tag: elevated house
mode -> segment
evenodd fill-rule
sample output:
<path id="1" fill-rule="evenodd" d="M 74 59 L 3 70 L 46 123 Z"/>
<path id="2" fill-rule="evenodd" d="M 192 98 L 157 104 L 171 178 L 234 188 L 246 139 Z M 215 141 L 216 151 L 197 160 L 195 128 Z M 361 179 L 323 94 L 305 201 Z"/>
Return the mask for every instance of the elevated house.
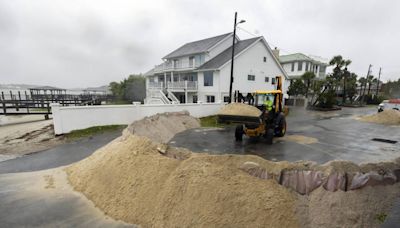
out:
<path id="1" fill-rule="evenodd" d="M 329 65 L 326 60 L 320 57 L 314 56 L 308 56 L 304 54 L 300 53 L 294 53 L 296 54 L 283 55 L 279 56 L 279 60 L 282 66 L 291 80 L 300 78 L 304 73 L 309 71 L 315 73 L 317 79 L 324 79 L 326 75 L 326 69 Z M 273 50 L 276 51 L 277 49 Z"/>
<path id="2" fill-rule="evenodd" d="M 209 102 L 228 101 L 229 95 L 230 74 L 233 33 L 227 33 L 221 35 L 188 43 L 183 45 L 169 54 L 162 58 L 163 63 L 156 66 L 145 74 L 146 78 L 146 103 L 186 103 Z M 239 37 L 235 37 L 235 54 L 233 91 L 238 90 L 245 95 L 256 90 L 266 90 L 275 88 L 275 76 L 281 76 L 284 80 L 289 78 L 265 40 L 263 36 L 244 40 L 240 40 Z M 284 86 L 284 93 L 286 93 L 287 83 L 283 80 Z"/>

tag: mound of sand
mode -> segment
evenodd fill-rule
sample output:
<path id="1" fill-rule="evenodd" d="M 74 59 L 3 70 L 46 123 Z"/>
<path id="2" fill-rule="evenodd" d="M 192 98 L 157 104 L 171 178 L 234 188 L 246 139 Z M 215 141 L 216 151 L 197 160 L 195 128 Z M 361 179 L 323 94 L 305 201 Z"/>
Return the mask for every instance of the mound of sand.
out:
<path id="1" fill-rule="evenodd" d="M 169 141 L 176 133 L 181 132 L 188 129 L 200 127 L 200 123 L 198 119 L 190 116 L 188 112 L 184 111 L 183 112 L 163 113 L 141 119 L 143 120 L 133 122 L 132 124 L 128 126 L 127 131 L 133 134 L 146 137 L 151 139 L 156 142 L 165 143 Z"/>
<path id="2" fill-rule="evenodd" d="M 160 154 L 157 149 L 160 145 L 143 137 L 126 134 L 96 152 L 86 159 L 67 168 L 70 183 L 74 186 L 75 190 L 82 192 L 107 214 L 117 219 L 147 227 L 256 227 L 262 224 L 267 224 L 272 227 L 298 227 L 294 212 L 295 208 L 295 194 L 272 180 L 263 180 L 249 175 L 237 168 L 250 156 L 213 156 L 202 154 L 193 154 L 185 160 L 180 160 L 167 157 Z M 255 162 L 263 159 L 251 156 Z"/>
<path id="3" fill-rule="evenodd" d="M 385 110 L 382 112 L 381 112 L 371 115 L 361 117 L 360 120 L 367 122 L 383 124 L 396 125 L 400 124 L 400 111 L 394 110 L 392 110 L 388 109 L 390 110 Z"/>
<path id="4" fill-rule="evenodd" d="M 303 227 L 333 227 L 337 225 L 344 227 L 374 227 L 378 225 L 374 217 L 377 213 L 387 213 L 391 202 L 400 195 L 400 183 L 379 182 L 380 186 L 375 186 L 377 179 L 368 178 L 382 177 L 393 178 L 392 170 L 399 168 L 400 160 L 389 163 L 359 165 L 342 161 L 331 162 L 321 166 L 311 162 L 271 162 L 256 156 L 246 155 L 214 155 L 193 153 L 179 148 L 170 148 L 159 142 L 164 142 L 175 134 L 188 128 L 197 126 L 197 120 L 186 113 L 168 114 L 161 114 L 133 123 L 123 135 L 97 151 L 89 157 L 66 168 L 69 181 L 76 190 L 81 192 L 108 215 L 114 218 L 145 227 Z M 364 181 L 366 187 L 346 191 L 355 179 Z M 363 174 L 376 169 L 382 170 L 381 174 Z M 170 121 L 175 125 L 168 128 Z M 357 175 L 345 173 L 349 171 Z"/>
<path id="5" fill-rule="evenodd" d="M 241 103 L 232 103 L 225 105 L 218 113 L 218 115 L 233 115 L 248 116 L 257 117 L 261 115 L 261 111 L 257 108 L 256 107 Z"/>
<path id="6" fill-rule="evenodd" d="M 318 141 L 319 140 L 315 138 L 302 135 L 287 135 L 284 137 L 279 139 L 279 140 L 286 141 L 290 141 L 305 145 L 317 143 Z"/>

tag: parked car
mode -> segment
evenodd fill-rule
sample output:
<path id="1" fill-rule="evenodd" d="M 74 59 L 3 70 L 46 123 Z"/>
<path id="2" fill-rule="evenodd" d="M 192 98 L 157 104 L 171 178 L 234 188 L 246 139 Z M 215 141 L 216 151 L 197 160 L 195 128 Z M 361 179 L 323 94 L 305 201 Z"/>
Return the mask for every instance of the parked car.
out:
<path id="1" fill-rule="evenodd" d="M 379 104 L 378 108 L 378 112 L 381 112 L 386 109 L 386 110 L 389 109 L 400 110 L 400 99 L 392 99 L 388 100 L 384 100 L 381 104 Z"/>

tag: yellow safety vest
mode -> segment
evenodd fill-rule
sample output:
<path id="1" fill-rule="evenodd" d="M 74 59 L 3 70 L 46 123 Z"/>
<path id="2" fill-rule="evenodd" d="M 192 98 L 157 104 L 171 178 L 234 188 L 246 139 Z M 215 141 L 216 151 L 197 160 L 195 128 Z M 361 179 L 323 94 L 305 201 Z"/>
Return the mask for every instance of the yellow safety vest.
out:
<path id="1" fill-rule="evenodd" d="M 272 109 L 273 103 L 274 102 L 270 100 L 266 100 L 265 102 L 264 100 L 264 105 L 266 106 L 266 110 L 269 111 L 273 110 Z"/>

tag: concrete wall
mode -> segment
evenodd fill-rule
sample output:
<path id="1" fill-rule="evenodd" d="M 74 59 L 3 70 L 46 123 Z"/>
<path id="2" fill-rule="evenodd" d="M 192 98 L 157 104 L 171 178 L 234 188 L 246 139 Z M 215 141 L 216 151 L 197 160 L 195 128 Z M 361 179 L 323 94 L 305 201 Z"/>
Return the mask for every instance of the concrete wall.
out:
<path id="1" fill-rule="evenodd" d="M 55 135 L 58 135 L 68 133 L 74 130 L 84 129 L 89 127 L 107 125 L 117 125 L 129 124 L 134 121 L 139 120 L 147 116 L 150 116 L 158 113 L 182 111 L 186 110 L 193 116 L 198 117 L 202 117 L 216 114 L 219 109 L 225 104 L 222 103 L 203 103 L 198 104 L 175 104 L 153 105 L 142 105 L 138 104 L 128 105 L 115 105 L 89 106 L 63 107 L 58 104 L 51 104 Z"/>

